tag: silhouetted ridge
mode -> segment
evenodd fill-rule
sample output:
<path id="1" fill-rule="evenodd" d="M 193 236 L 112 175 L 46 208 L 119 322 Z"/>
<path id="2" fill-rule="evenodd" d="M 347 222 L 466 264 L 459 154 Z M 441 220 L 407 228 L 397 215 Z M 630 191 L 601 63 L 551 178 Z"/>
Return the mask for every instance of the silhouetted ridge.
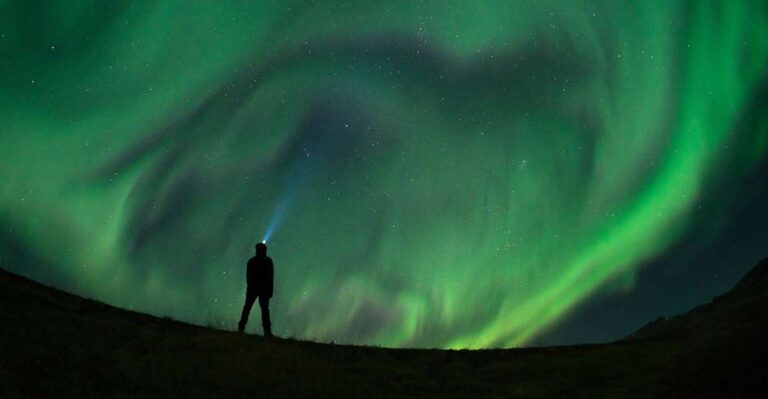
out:
<path id="1" fill-rule="evenodd" d="M 206 328 L 132 312 L 56 290 L 0 269 L 0 398 L 27 397 L 276 397 L 433 397 L 437 398 L 494 397 L 524 397 L 719 398 L 760 397 L 768 384 L 768 340 L 764 339 L 768 326 L 768 261 L 762 261 L 726 294 L 683 315 L 653 322 L 627 339 L 607 344 L 497 350 L 404 350 L 320 344 L 290 339 L 271 339 Z"/>
<path id="2" fill-rule="evenodd" d="M 732 289 L 724 294 L 713 298 L 711 303 L 699 306 L 684 314 L 668 318 L 660 317 L 628 336 L 624 340 L 651 338 L 691 336 L 696 334 L 703 335 L 720 334 L 739 335 L 755 329 L 755 320 L 762 321 L 766 317 L 761 317 L 760 313 L 768 310 L 768 257 L 760 262 L 742 277 Z"/>
<path id="3" fill-rule="evenodd" d="M 727 295 L 730 296 L 746 297 L 764 295 L 768 292 L 768 258 L 761 261 L 758 265 L 747 273 L 734 287 Z"/>

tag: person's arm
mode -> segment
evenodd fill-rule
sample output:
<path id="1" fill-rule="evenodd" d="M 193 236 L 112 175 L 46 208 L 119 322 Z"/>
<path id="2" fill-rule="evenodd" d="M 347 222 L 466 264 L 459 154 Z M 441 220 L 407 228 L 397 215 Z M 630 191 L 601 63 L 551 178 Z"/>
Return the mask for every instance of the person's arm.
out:
<path id="1" fill-rule="evenodd" d="M 254 277 L 255 277 L 254 274 L 253 268 L 251 266 L 251 262 L 248 262 L 246 268 L 247 269 L 246 278 L 247 285 L 250 286 L 253 281 Z"/>
<path id="2" fill-rule="evenodd" d="M 270 260 L 268 267 L 267 279 L 268 283 L 269 291 L 269 295 L 267 295 L 271 298 L 273 294 L 273 290 L 274 266 L 272 261 Z"/>

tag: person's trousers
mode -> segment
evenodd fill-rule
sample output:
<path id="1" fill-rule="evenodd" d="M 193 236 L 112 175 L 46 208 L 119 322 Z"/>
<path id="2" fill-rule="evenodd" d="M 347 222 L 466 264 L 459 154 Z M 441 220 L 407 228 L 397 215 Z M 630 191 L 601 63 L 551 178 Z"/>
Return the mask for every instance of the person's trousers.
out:
<path id="1" fill-rule="evenodd" d="M 251 290 L 247 290 L 245 303 L 243 308 L 239 325 L 239 330 L 243 332 L 248 321 L 250 312 L 257 297 L 258 297 L 261 313 L 262 325 L 265 335 L 271 335 L 271 323 L 269 309 L 269 302 L 270 298 L 262 295 L 259 295 Z"/>

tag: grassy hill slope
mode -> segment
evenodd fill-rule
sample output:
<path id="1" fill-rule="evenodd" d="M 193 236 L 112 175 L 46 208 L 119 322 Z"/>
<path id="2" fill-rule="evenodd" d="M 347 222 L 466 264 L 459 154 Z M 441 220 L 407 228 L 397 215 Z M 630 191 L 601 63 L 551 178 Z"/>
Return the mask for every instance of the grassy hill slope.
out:
<path id="1" fill-rule="evenodd" d="M 363 397 L 701 397 L 756 397 L 768 387 L 766 331 L 768 326 L 768 261 L 763 261 L 729 293 L 685 315 L 656 321 L 624 340 L 609 344 L 525 349 L 462 351 L 391 349 L 321 344 L 285 339 L 266 340 L 260 337 L 209 329 L 123 310 L 52 289 L 0 269 L 0 398 L 29 397 Z"/>

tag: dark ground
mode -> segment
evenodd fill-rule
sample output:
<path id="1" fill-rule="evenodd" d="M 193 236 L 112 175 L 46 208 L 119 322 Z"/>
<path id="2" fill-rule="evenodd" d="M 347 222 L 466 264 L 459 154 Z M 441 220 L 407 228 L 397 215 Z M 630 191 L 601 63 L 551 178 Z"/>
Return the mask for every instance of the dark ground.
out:
<path id="1" fill-rule="evenodd" d="M 33 397 L 314 397 L 500 397 L 605 397 L 628 398 L 663 397 L 767 397 L 768 381 L 768 259 L 746 275 L 732 291 L 684 315 L 653 322 L 626 339 L 607 344 L 521 349 L 464 351 L 387 349 L 323 344 L 283 339 L 266 340 L 260 337 L 209 329 L 123 310 L 48 288 L 0 269 L 0 398 Z"/>

